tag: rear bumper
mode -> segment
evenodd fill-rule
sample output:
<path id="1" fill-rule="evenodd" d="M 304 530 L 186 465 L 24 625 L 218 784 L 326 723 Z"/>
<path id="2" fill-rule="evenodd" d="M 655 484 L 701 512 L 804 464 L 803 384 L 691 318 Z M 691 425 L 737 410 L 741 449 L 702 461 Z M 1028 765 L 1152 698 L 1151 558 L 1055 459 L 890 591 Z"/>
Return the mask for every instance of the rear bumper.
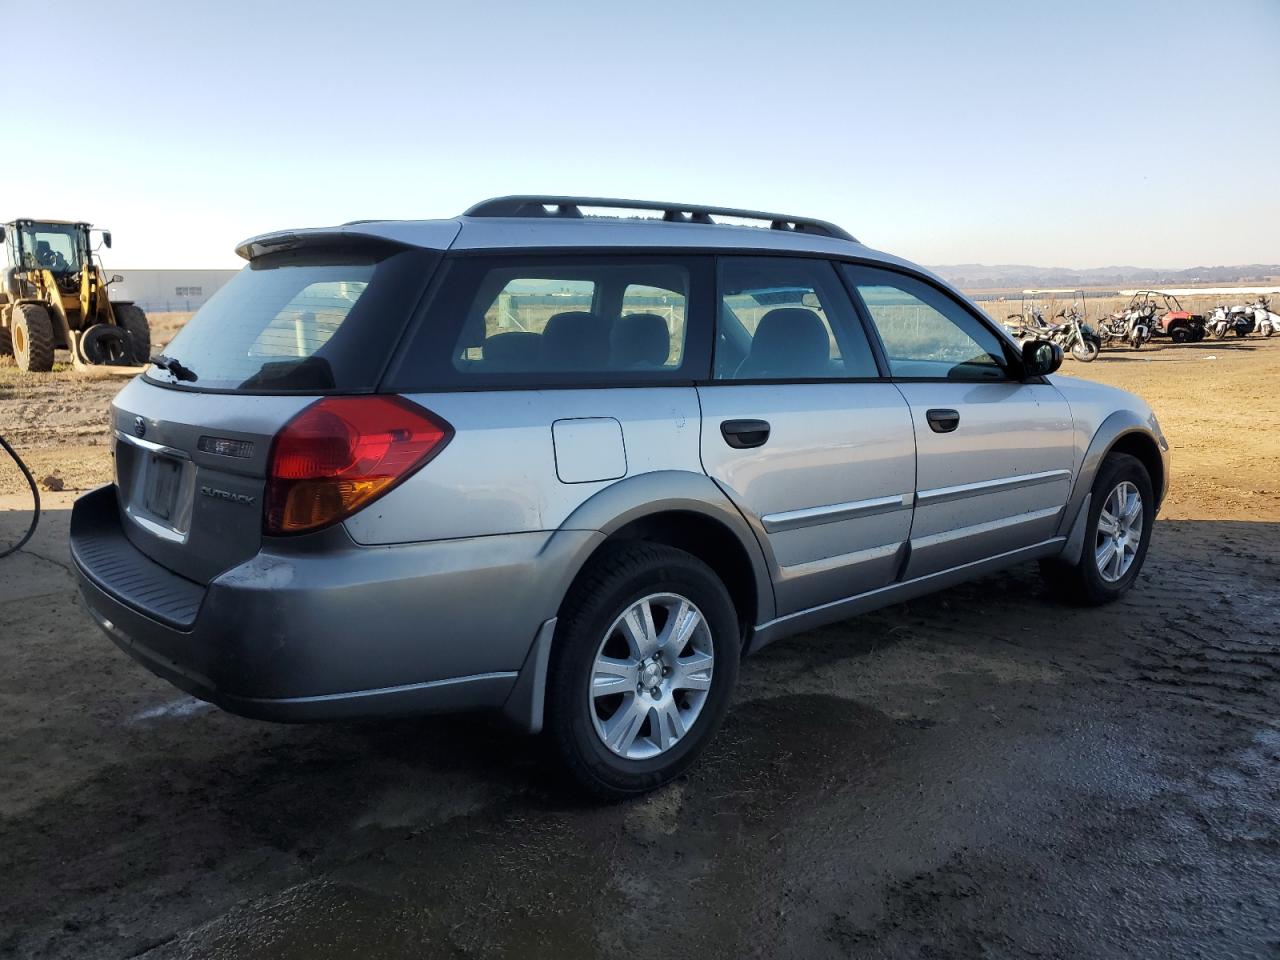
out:
<path id="1" fill-rule="evenodd" d="M 179 688 L 237 714 L 264 719 L 301 721 L 503 707 L 508 701 L 541 624 L 554 617 L 576 559 L 600 535 L 589 532 L 531 533 L 374 548 L 354 545 L 340 527 L 315 536 L 265 542 L 257 556 L 225 572 L 205 586 L 185 580 L 150 560 L 124 537 L 113 487 L 103 487 L 77 500 L 72 515 L 71 549 L 85 601 L 95 621 L 122 650 Z"/>

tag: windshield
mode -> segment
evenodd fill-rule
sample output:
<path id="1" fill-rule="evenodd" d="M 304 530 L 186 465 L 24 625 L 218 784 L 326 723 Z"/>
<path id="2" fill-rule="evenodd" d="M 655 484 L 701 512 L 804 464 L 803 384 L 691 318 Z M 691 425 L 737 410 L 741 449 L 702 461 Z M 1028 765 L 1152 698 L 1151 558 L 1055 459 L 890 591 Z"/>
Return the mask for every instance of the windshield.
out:
<path id="1" fill-rule="evenodd" d="M 439 256 L 426 250 L 401 250 L 377 255 L 342 253 L 295 252 L 256 259 L 220 290 L 191 318 L 157 359 L 146 375 L 155 382 L 191 389 L 265 393 L 372 392 Z"/>
<path id="2" fill-rule="evenodd" d="M 22 267 L 26 269 L 49 269 L 59 273 L 79 271 L 82 262 L 80 229 L 71 224 L 34 224 L 18 227 L 22 254 Z"/>

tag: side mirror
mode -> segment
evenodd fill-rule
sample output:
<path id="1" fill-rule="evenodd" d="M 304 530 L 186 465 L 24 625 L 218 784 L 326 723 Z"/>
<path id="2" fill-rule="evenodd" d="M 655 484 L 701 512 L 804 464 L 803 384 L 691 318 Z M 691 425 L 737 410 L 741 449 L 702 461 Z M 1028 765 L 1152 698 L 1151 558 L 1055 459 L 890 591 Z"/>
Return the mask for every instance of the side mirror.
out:
<path id="1" fill-rule="evenodd" d="M 104 245 L 109 249 L 112 247 L 112 236 L 110 230 L 104 230 L 102 234 L 102 240 Z"/>
<path id="2" fill-rule="evenodd" d="M 122 275 L 118 274 L 114 274 L 111 278 L 107 283 L 107 285 L 123 282 L 124 279 Z"/>
<path id="3" fill-rule="evenodd" d="M 1058 344 L 1043 340 L 1032 340 L 1023 344 L 1021 356 L 1024 376 L 1029 377 L 1042 376 L 1056 372 L 1062 365 L 1064 357 L 1063 350 Z"/>

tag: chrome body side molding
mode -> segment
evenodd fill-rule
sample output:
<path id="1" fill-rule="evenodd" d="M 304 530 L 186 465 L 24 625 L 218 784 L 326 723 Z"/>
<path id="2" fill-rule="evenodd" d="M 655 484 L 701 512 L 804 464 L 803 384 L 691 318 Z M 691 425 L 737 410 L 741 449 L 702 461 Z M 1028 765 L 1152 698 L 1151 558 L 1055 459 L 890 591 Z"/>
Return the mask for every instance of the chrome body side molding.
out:
<path id="1" fill-rule="evenodd" d="M 922 491 L 916 495 L 916 503 L 920 505 L 944 503 L 965 498 L 1029 487 L 1061 480 L 1070 480 L 1071 470 L 1061 469 L 938 488 Z"/>
<path id="2" fill-rule="evenodd" d="M 766 515 L 761 519 L 766 532 L 774 533 L 843 520 L 876 515 L 911 508 L 913 496 L 910 492 L 903 494 L 800 509 Z"/>

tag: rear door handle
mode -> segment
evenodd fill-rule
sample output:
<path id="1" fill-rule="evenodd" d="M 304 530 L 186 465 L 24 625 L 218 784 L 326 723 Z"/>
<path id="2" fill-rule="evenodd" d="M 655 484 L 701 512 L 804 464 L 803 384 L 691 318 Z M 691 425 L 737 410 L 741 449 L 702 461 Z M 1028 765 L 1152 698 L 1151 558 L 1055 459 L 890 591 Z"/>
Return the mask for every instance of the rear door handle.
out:
<path id="1" fill-rule="evenodd" d="M 724 420 L 720 426 L 721 433 L 727 444 L 732 448 L 741 449 L 759 447 L 766 443 L 770 435 L 771 427 L 767 421 L 754 419 Z"/>
<path id="2" fill-rule="evenodd" d="M 931 429 L 938 433 L 949 433 L 957 429 L 960 421 L 959 412 L 953 409 L 936 408 L 928 410 L 926 416 Z"/>

